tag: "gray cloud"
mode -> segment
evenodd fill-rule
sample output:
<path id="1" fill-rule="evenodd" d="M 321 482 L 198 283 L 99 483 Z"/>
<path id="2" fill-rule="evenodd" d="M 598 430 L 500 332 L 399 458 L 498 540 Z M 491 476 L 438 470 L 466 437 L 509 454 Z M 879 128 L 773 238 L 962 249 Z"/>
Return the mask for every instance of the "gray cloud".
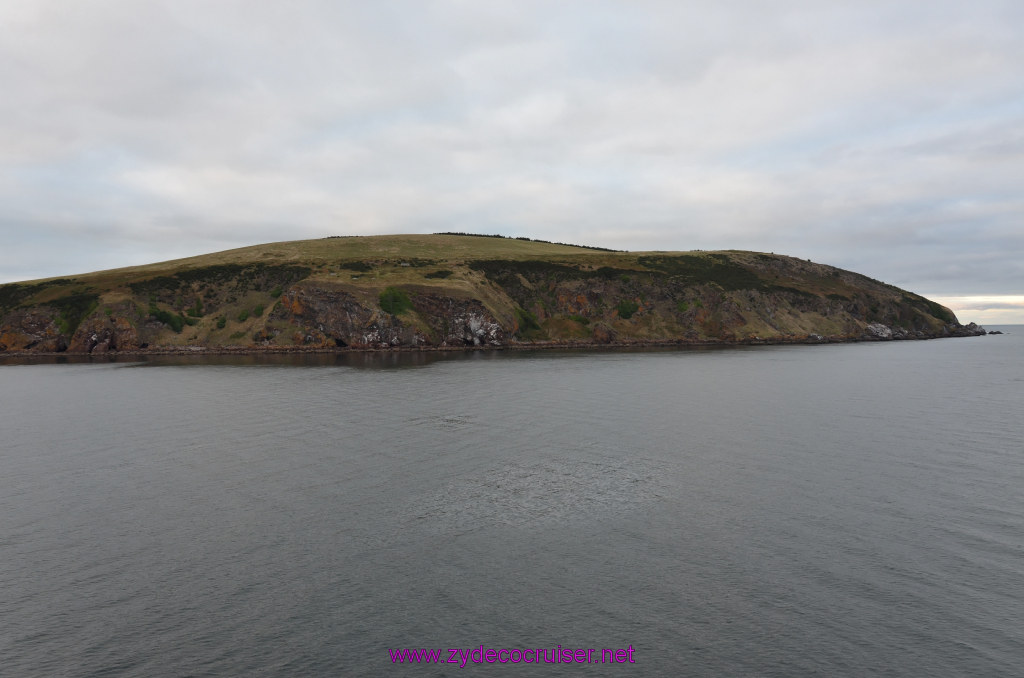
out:
<path id="1" fill-rule="evenodd" d="M 1024 309 L 1024 300 L 1016 303 L 1008 302 L 969 302 L 961 304 L 959 307 L 964 310 L 1020 310 Z"/>
<path id="2" fill-rule="evenodd" d="M 1024 6 L 1016 2 L 914 2 L 590 2 L 337 2 L 245 3 L 23 0 L 0 9 L 0 235 L 0 281 L 133 264 L 265 241 L 328 235 L 456 230 L 505 233 L 631 249 L 745 248 L 788 253 L 854 269 L 928 295 L 1024 294 L 1024 201 L 1017 186 L 1024 169 Z"/>
<path id="3" fill-rule="evenodd" d="M 1020 320 L 1024 315 L 1024 295 L 999 295 L 993 296 L 938 297 L 934 299 L 953 310 L 961 319 L 968 318 L 977 322 L 994 325 L 1009 324 L 1020 324 Z"/>

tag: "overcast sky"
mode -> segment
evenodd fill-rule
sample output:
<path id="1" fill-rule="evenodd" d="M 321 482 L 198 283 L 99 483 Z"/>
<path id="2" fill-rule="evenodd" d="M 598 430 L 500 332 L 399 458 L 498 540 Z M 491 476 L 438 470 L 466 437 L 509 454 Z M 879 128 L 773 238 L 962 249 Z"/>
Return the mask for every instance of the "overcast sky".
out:
<path id="1" fill-rule="evenodd" d="M 368 1 L 309 0 L 0 0 L 0 283 L 138 264 L 264 242 L 336 235 L 459 231 L 506 234 L 632 250 L 746 249 L 789 254 L 855 270 L 950 304 L 963 320 L 1024 322 L 1024 3 L 1019 0 L 714 0 L 516 0 Z"/>

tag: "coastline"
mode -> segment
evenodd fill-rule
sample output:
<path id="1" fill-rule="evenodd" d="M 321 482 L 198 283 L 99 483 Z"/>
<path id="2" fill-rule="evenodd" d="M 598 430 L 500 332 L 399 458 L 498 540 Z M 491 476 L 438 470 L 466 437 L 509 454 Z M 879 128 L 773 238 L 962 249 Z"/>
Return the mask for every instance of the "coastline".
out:
<path id="1" fill-rule="evenodd" d="M 790 337 L 696 340 L 685 339 L 643 340 L 619 340 L 599 343 L 595 342 L 565 340 L 472 345 L 378 345 L 327 347 L 258 345 L 242 346 L 158 346 L 127 350 L 112 350 L 104 352 L 67 351 L 49 352 L 22 350 L 0 352 L 0 358 L 79 357 L 126 357 L 207 355 L 212 356 L 233 355 L 246 356 L 251 355 L 304 354 L 338 355 L 358 353 L 416 353 L 500 351 L 571 350 L 614 350 L 656 348 L 721 348 L 745 346 L 842 344 L 872 342 L 913 341 L 984 336 L 989 333 L 980 327 L 960 326 L 962 331 L 939 335 L 882 337 L 865 334 L 860 336 L 830 336 L 812 335 L 801 337 Z"/>

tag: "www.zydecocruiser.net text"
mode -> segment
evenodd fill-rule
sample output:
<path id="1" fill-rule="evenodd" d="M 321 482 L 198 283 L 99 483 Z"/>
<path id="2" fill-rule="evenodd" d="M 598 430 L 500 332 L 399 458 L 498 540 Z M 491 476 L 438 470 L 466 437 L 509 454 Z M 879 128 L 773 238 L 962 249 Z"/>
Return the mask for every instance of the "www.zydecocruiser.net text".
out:
<path id="1" fill-rule="evenodd" d="M 392 663 L 455 664 L 464 669 L 469 663 L 558 663 L 564 664 L 575 663 L 585 664 L 600 663 L 636 663 L 634 656 L 634 649 L 631 645 L 624 649 L 564 648 L 560 645 L 555 648 L 504 648 L 498 649 L 481 646 L 473 648 L 453 648 L 443 649 L 405 648 L 388 650 Z"/>

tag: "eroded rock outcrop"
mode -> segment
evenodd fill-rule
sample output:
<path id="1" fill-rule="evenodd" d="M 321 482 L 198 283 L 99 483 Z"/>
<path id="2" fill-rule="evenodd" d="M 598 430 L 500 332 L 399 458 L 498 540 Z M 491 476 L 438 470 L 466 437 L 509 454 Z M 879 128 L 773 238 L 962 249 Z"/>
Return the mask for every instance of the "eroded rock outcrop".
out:
<path id="1" fill-rule="evenodd" d="M 18 351 L 29 350 L 41 352 L 59 352 L 67 349 L 67 338 L 62 334 L 57 322 L 57 313 L 52 309 L 43 307 L 13 311 L 3 318 L 3 323 L 0 327 L 0 351 Z"/>
<path id="2" fill-rule="evenodd" d="M 980 326 L 973 322 L 966 325 L 953 324 L 947 325 L 946 329 L 947 329 L 949 336 L 969 337 L 974 336 L 983 336 L 989 334 L 984 327 Z"/>
<path id="3" fill-rule="evenodd" d="M 88 318 L 80 324 L 70 340 L 67 350 L 72 352 L 87 353 L 104 353 L 114 351 L 127 351 L 139 349 L 140 345 L 138 333 L 135 327 L 127 317 L 109 316 L 101 313 Z"/>
<path id="4" fill-rule="evenodd" d="M 430 327 L 429 338 L 430 343 L 442 346 L 499 346 L 506 342 L 506 331 L 479 300 L 448 297 L 442 295 L 421 293 L 412 295 L 412 303 L 418 315 Z"/>
<path id="5" fill-rule="evenodd" d="M 505 341 L 506 331 L 480 301 L 425 293 L 411 293 L 412 313 L 394 315 L 374 306 L 374 298 L 366 296 L 361 298 L 337 286 L 316 284 L 294 286 L 283 295 L 262 338 L 264 342 L 271 343 L 283 334 L 296 344 L 295 337 L 300 335 L 302 344 L 328 347 L 471 346 L 498 346 Z"/>
<path id="6" fill-rule="evenodd" d="M 271 314 L 271 323 L 264 335 L 263 342 L 273 342 L 286 329 L 291 334 L 300 336 L 303 345 L 367 347 L 396 346 L 406 343 L 415 345 L 415 330 L 404 326 L 397 318 L 370 307 L 366 300 L 361 300 L 351 293 L 338 287 L 326 285 L 304 285 L 291 287 L 281 298 L 279 307 Z"/>
<path id="7" fill-rule="evenodd" d="M 864 337 L 880 340 L 889 340 L 893 339 L 893 329 L 887 326 L 879 323 L 871 323 L 865 327 Z"/>

